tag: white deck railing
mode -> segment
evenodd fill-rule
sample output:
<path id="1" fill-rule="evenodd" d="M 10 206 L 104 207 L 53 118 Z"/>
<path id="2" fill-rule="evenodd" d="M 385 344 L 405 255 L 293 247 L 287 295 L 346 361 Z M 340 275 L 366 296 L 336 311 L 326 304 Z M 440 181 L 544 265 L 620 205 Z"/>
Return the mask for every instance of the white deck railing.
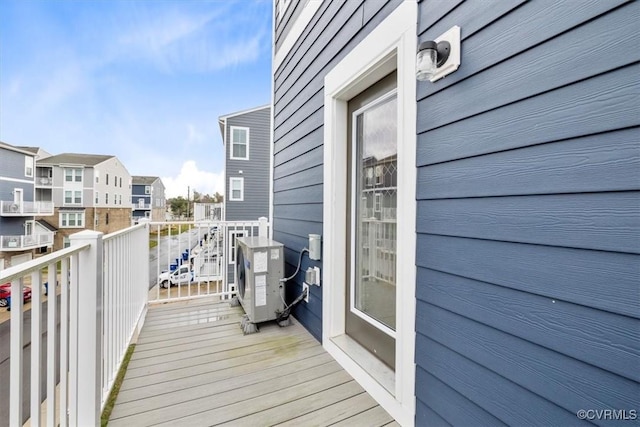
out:
<path id="1" fill-rule="evenodd" d="M 268 224 L 265 217 L 258 221 L 195 223 L 143 223 L 109 235 L 87 230 L 72 235 L 70 247 L 22 264 L 0 271 L 0 283 L 11 282 L 11 295 L 21 295 L 25 285 L 32 288 L 30 335 L 25 334 L 25 316 L 22 297 L 11 301 L 9 403 L 9 425 L 19 427 L 29 418 L 31 425 L 63 426 L 78 426 L 99 425 L 100 415 L 128 347 L 142 326 L 148 302 L 162 302 L 210 296 L 228 298 L 234 294 L 235 260 L 233 254 L 236 236 L 268 236 Z M 192 281 L 161 290 L 159 274 L 170 267 L 189 266 Z M 23 395 L 28 383 L 30 387 L 28 413 L 23 410 Z M 47 281 L 46 322 L 42 317 L 44 310 L 43 285 Z M 30 371 L 25 373 L 26 346 L 30 346 Z M 157 246 L 150 250 L 150 231 L 154 231 Z M 45 401 L 46 412 L 40 412 Z M 46 342 L 41 339 L 46 330 Z"/>
<path id="2" fill-rule="evenodd" d="M 0 201 L 0 215 L 5 216 L 32 216 L 36 215 L 47 216 L 54 214 L 54 206 L 53 202 L 47 201 L 22 201 L 18 202 L 12 201 Z"/>
<path id="3" fill-rule="evenodd" d="M 23 302 L 21 297 L 11 300 L 9 425 L 20 426 L 30 417 L 31 425 L 64 426 L 100 425 L 100 414 L 128 346 L 143 321 L 147 303 L 148 263 L 148 230 L 145 223 L 104 237 L 101 232 L 85 231 L 70 236 L 72 246 L 34 260 L 0 271 L 0 283 L 11 282 L 11 295 L 22 295 L 22 288 L 30 284 L 32 290 L 31 313 L 30 374 L 25 372 L 25 341 Z M 24 377 L 30 378 L 29 414 L 23 413 L 23 391 L 26 385 Z M 43 304 L 42 285 L 46 280 L 48 284 L 47 321 L 42 321 Z M 46 326 L 47 361 L 43 366 L 45 348 L 42 344 L 43 322 Z M 43 421 L 41 414 L 41 402 L 46 399 L 46 411 Z M 46 394 L 40 387 L 46 375 Z M 59 354 L 54 350 L 59 342 Z"/>
<path id="4" fill-rule="evenodd" d="M 26 250 L 53 245 L 54 235 L 53 231 L 28 235 L 4 235 L 0 236 L 0 251 L 11 251 Z"/>
<path id="5" fill-rule="evenodd" d="M 194 203 L 193 208 L 194 215 L 193 217 L 195 222 L 208 221 L 221 221 L 225 215 L 223 211 L 224 207 L 223 203 Z"/>
<path id="6" fill-rule="evenodd" d="M 233 252 L 235 248 L 235 238 L 242 236 L 268 236 L 268 223 L 265 217 L 257 221 L 167 222 L 159 222 L 151 223 L 152 238 L 158 243 L 151 251 L 151 289 L 149 302 L 153 303 L 216 296 L 223 299 L 231 297 L 235 292 L 234 280 L 235 270 L 235 260 Z M 170 278 L 171 274 L 182 267 L 190 273 L 186 276 Z"/>

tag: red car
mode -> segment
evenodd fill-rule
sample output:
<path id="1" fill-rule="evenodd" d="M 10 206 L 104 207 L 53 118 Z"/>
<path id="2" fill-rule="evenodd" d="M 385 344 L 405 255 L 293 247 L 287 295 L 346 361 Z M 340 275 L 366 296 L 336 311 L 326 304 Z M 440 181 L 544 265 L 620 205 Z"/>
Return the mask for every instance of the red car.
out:
<path id="1" fill-rule="evenodd" d="M 9 303 L 8 299 L 11 295 L 11 283 L 7 283 L 0 286 L 0 307 L 7 307 Z M 30 301 L 32 296 L 32 291 L 30 287 L 24 286 L 23 289 L 23 301 L 26 302 Z"/>

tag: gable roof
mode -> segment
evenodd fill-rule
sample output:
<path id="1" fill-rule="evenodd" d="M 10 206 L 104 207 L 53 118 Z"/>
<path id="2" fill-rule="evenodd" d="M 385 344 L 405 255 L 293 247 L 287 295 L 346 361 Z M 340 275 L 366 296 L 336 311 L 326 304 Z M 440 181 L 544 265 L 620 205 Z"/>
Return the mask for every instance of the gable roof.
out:
<path id="1" fill-rule="evenodd" d="M 135 185 L 151 185 L 155 182 L 160 179 L 159 177 L 151 176 L 132 176 L 132 184 Z"/>
<path id="2" fill-rule="evenodd" d="M 48 152 L 40 147 L 20 146 L 18 148 L 32 153 L 36 155 L 36 159 L 38 160 L 53 156 Z"/>
<path id="3" fill-rule="evenodd" d="M 110 155 L 80 154 L 79 153 L 62 153 L 64 154 L 55 155 L 41 160 L 37 163 L 54 165 L 63 164 L 74 164 L 92 167 L 105 161 L 115 157 L 116 156 Z"/>
<path id="4" fill-rule="evenodd" d="M 35 156 L 35 154 L 23 148 L 11 145 L 0 141 L 0 148 L 3 148 L 12 151 L 20 153 L 29 155 L 30 156 Z"/>
<path id="5" fill-rule="evenodd" d="M 271 109 L 271 104 L 267 104 L 259 107 L 256 107 L 239 111 L 220 116 L 218 121 L 220 129 L 222 136 L 222 140 L 224 146 L 225 144 L 225 122 L 227 119 L 249 113 L 266 109 Z"/>

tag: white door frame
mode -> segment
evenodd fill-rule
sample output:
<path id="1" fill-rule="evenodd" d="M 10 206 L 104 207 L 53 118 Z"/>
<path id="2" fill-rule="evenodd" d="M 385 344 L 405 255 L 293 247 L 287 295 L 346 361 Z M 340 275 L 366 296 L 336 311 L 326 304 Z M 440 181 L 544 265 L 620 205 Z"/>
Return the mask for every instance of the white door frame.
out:
<path id="1" fill-rule="evenodd" d="M 412 426 L 415 421 L 415 297 L 416 269 L 415 265 L 416 181 L 416 84 L 415 73 L 417 6 L 416 1 L 404 1 L 325 76 L 324 121 L 324 162 L 323 227 L 325 231 L 323 249 L 323 346 L 363 387 L 384 408 L 403 426 Z M 403 243 L 397 247 L 397 281 L 399 288 L 396 304 L 396 368 L 395 373 L 362 348 L 345 334 L 346 248 L 346 226 L 347 164 L 344 150 L 347 145 L 347 101 L 353 97 L 397 68 L 398 114 L 398 172 L 398 201 L 397 232 Z"/>

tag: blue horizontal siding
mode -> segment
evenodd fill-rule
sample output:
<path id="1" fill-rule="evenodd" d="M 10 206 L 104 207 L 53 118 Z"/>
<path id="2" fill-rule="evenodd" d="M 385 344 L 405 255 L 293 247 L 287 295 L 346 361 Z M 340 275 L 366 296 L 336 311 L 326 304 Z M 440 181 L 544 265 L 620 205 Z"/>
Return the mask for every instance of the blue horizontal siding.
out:
<path id="1" fill-rule="evenodd" d="M 640 62 L 639 3 L 619 0 L 572 2 L 504 2 L 488 7 L 481 1 L 445 2 L 421 1 L 418 40 L 433 39 L 453 25 L 461 25 L 462 61 L 459 70 L 435 84 L 418 83 L 417 214 L 416 424 L 421 426 L 446 422 L 455 425 L 583 425 L 575 414 L 580 409 L 632 409 L 640 405 L 640 142 Z M 596 425 L 618 425 L 613 420 L 591 420 Z M 447 405 L 442 396 L 448 396 L 456 405 Z M 616 55 L 616 60 L 593 60 Z"/>

